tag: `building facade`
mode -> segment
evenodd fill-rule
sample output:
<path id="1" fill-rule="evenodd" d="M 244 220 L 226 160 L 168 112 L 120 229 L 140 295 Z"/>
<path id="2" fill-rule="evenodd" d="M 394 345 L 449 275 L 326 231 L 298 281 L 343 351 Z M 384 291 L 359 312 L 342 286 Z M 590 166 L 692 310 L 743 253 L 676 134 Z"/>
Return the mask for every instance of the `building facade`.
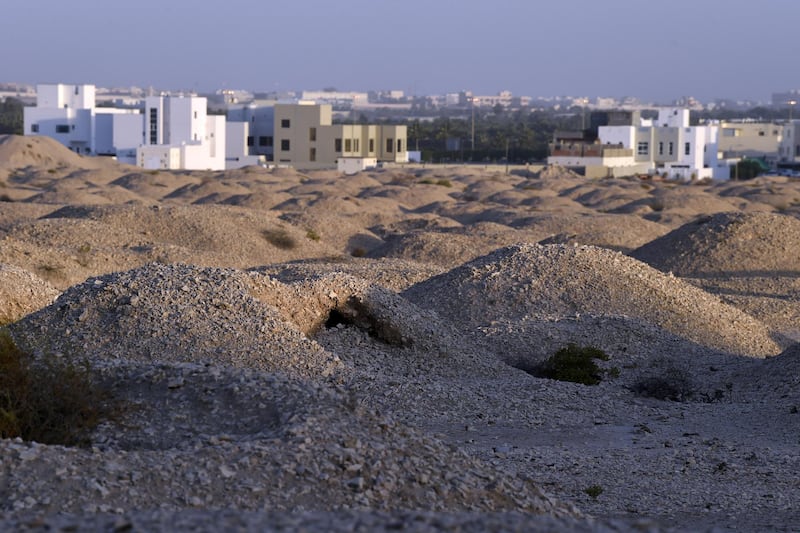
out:
<path id="1" fill-rule="evenodd" d="M 251 133 L 247 136 L 248 155 L 264 155 L 267 161 L 304 169 L 333 168 L 338 166 L 341 158 L 373 160 L 383 162 L 408 163 L 407 140 L 407 129 L 405 125 L 332 124 L 332 105 L 302 101 L 295 104 L 276 104 L 267 111 L 252 107 L 233 111 L 227 116 L 231 122 L 248 123 Z"/>
<path id="2" fill-rule="evenodd" d="M 718 146 L 719 127 L 715 125 L 690 126 L 688 108 L 660 108 L 656 119 L 647 120 L 636 117 L 632 124 L 615 124 L 598 127 L 598 137 L 594 144 L 603 156 L 599 161 L 595 153 L 578 155 L 576 145 L 565 147 L 561 144 L 554 143 L 547 163 L 584 167 L 588 175 L 631 175 L 644 173 L 686 181 L 701 179 L 729 179 L 729 168 L 727 163 L 719 159 Z M 573 154 L 562 154 L 567 148 Z M 603 154 L 609 149 L 608 158 Z"/>

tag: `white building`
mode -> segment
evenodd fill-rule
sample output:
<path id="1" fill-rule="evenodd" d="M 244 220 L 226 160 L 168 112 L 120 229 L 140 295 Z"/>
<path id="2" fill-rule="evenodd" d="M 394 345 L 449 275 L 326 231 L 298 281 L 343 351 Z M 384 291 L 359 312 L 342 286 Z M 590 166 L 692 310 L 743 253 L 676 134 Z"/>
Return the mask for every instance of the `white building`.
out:
<path id="1" fill-rule="evenodd" d="M 207 115 L 207 98 L 190 95 L 162 95 L 145 98 L 144 119 L 144 141 L 136 150 L 136 164 L 144 168 L 157 169 L 224 170 L 226 166 L 226 122 L 224 116 L 214 115 Z"/>
<path id="2" fill-rule="evenodd" d="M 129 152 L 137 147 L 141 142 L 143 127 L 143 118 L 138 110 L 95 107 L 95 85 L 42 84 L 37 86 L 37 94 L 36 107 L 24 107 L 24 135 L 41 135 L 54 138 L 75 152 L 86 155 L 115 155 L 119 152 Z"/>
<path id="3" fill-rule="evenodd" d="M 577 153 L 577 144 L 568 146 L 555 144 L 547 163 L 585 167 L 588 175 L 629 175 L 645 172 L 649 174 L 687 181 L 701 179 L 729 179 L 729 165 L 718 157 L 718 139 L 719 129 L 716 125 L 690 126 L 688 108 L 660 108 L 656 120 L 639 120 L 637 124 L 604 126 L 598 127 L 598 143 L 585 145 L 590 148 L 594 146 L 598 154 L 592 152 L 589 157 Z M 609 148 L 609 157 L 603 157 L 602 151 Z"/>

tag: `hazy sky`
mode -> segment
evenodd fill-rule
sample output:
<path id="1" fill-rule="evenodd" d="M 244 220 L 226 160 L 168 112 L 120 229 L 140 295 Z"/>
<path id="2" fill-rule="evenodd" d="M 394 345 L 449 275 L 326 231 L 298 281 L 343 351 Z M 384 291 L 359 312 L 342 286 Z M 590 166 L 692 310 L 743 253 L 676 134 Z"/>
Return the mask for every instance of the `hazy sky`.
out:
<path id="1" fill-rule="evenodd" d="M 688 94 L 704 100 L 719 97 L 768 100 L 773 92 L 800 87 L 800 37 L 796 30 L 800 15 L 799 0 L 548 0 L 394 0 L 285 0 L 279 3 L 261 0 L 138 0 L 131 2 L 108 0 L 29 0 L 5 2 L 0 11 L 0 81 L 35 83 L 93 83 L 99 86 L 137 86 L 208 91 L 223 87 L 256 90 L 337 88 L 341 90 L 397 89 L 422 95 L 471 90 L 479 94 L 493 94 L 505 89 L 519 95 L 633 96 L 665 101 Z"/>

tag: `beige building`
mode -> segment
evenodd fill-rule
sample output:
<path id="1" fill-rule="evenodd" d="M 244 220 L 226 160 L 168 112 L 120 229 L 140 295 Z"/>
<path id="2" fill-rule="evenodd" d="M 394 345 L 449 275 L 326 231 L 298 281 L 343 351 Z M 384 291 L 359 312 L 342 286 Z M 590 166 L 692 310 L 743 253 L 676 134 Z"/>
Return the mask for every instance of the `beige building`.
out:
<path id="1" fill-rule="evenodd" d="M 290 165 L 297 168 L 307 169 L 336 167 L 339 160 L 343 158 L 372 159 L 382 162 L 392 162 L 403 163 L 408 161 L 407 144 L 407 129 L 405 125 L 332 124 L 332 109 L 330 105 L 301 102 L 297 104 L 275 104 L 274 109 L 273 159 L 275 163 Z"/>
<path id="2" fill-rule="evenodd" d="M 722 122 L 719 127 L 718 149 L 722 154 L 723 159 L 746 157 L 753 158 L 765 157 L 769 159 L 777 158 L 784 134 L 784 128 L 783 124 L 748 122 Z"/>

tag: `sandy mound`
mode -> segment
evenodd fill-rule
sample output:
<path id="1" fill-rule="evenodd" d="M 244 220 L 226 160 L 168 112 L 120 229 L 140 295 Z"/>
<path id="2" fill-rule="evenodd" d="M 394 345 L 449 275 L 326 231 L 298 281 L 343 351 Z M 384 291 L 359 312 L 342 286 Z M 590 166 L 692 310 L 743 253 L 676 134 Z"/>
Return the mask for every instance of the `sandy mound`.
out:
<path id="1" fill-rule="evenodd" d="M 52 303 L 60 292 L 51 285 L 28 271 L 9 265 L 0 263 L 0 325 L 15 321 L 28 314 L 38 310 Z"/>
<path id="2" fill-rule="evenodd" d="M 545 244 L 578 244 L 599 246 L 620 251 L 629 251 L 667 233 L 670 229 L 660 224 L 629 215 L 617 214 L 596 214 L 568 213 L 558 214 L 549 213 L 527 216 L 513 223 L 515 228 L 540 235 L 539 239 L 530 239 Z"/>
<path id="3" fill-rule="evenodd" d="M 229 206 L 147 206 L 136 204 L 107 206 L 70 206 L 59 209 L 38 220 L 16 225 L 9 229 L 7 237 L 0 242 L 0 250 L 8 263 L 12 263 L 32 271 L 59 287 L 66 287 L 90 276 L 134 267 L 149 262 L 185 262 L 208 266 L 233 267 L 250 267 L 302 258 L 338 255 L 336 250 L 324 241 L 312 239 L 307 232 L 279 219 L 272 213 L 266 213 Z"/>
<path id="4" fill-rule="evenodd" d="M 520 244 L 501 249 L 442 275 L 413 286 L 403 294 L 414 302 L 473 328 L 488 325 L 497 320 L 518 320 L 530 316 L 566 316 L 588 313 L 600 315 L 623 315 L 643 320 L 703 345 L 739 354 L 760 357 L 778 354 L 782 350 L 772 339 L 768 328 L 753 318 L 679 279 L 664 274 L 640 262 L 613 251 L 593 247 L 547 246 Z"/>
<path id="5" fill-rule="evenodd" d="M 800 247 L 800 222 L 796 218 L 770 213 L 721 213 L 687 224 L 643 246 L 631 253 L 632 256 L 663 271 L 668 271 L 680 276 L 693 277 L 744 275 L 750 276 L 769 273 L 797 275 L 800 271 L 797 265 L 797 251 Z"/>
<path id="6" fill-rule="evenodd" d="M 52 169 L 63 167 L 90 168 L 95 167 L 100 159 L 83 157 L 73 152 L 57 141 L 48 137 L 40 136 L 30 136 L 0 135 L 0 167 L 12 169 L 21 169 L 29 167 L 45 167 Z"/>
<path id="7" fill-rule="evenodd" d="M 150 264 L 138 269 L 91 279 L 66 291 L 54 304 L 14 324 L 13 333 L 23 346 L 40 351 L 102 361 L 181 362 L 212 362 L 313 377 L 328 375 L 340 367 L 338 360 L 304 335 L 294 326 L 283 320 L 279 312 L 251 296 L 249 275 L 238 271 L 175 265 Z"/>
<path id="8" fill-rule="evenodd" d="M 344 256 L 337 259 L 322 259 L 314 261 L 302 261 L 287 263 L 279 263 L 256 268 L 255 271 L 271 276 L 284 283 L 291 283 L 338 272 L 345 273 L 364 280 L 372 284 L 377 285 L 396 291 L 402 291 L 414 284 L 444 272 L 444 268 L 430 264 L 389 258 L 377 260 Z"/>

